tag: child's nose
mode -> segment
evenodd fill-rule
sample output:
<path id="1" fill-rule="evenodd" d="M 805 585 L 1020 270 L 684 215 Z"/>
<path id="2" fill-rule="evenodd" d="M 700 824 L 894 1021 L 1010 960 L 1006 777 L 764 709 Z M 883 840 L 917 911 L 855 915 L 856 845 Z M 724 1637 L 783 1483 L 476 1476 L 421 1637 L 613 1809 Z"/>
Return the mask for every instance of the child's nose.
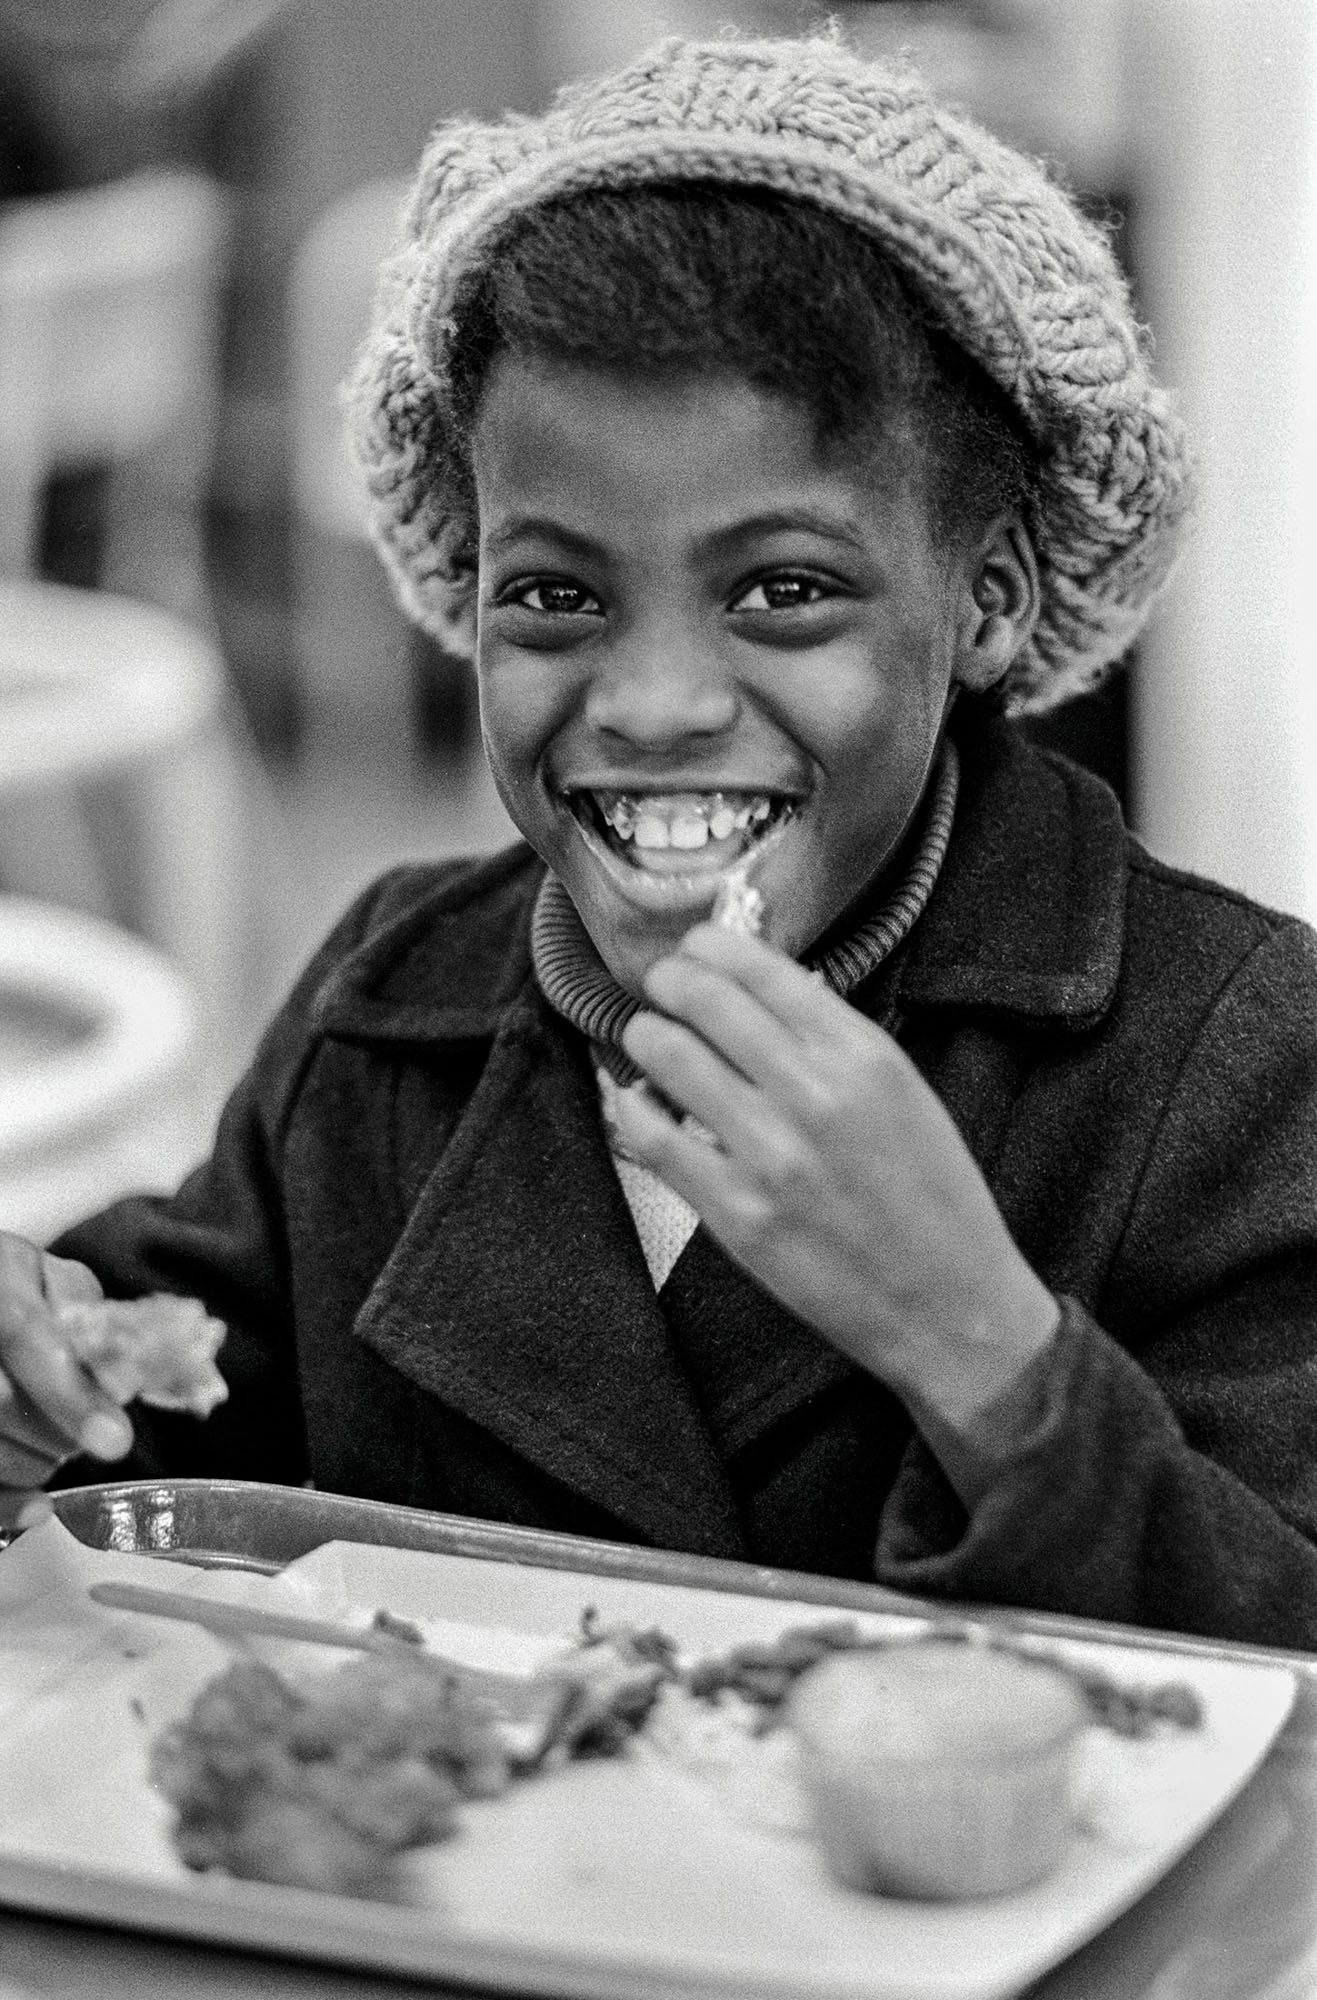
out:
<path id="1" fill-rule="evenodd" d="M 586 695 L 587 720 L 596 731 L 647 748 L 664 748 L 687 739 L 724 734 L 735 723 L 738 705 L 735 685 L 721 662 L 701 649 L 686 645 L 659 642 L 653 645 L 629 648 L 600 666 Z"/>

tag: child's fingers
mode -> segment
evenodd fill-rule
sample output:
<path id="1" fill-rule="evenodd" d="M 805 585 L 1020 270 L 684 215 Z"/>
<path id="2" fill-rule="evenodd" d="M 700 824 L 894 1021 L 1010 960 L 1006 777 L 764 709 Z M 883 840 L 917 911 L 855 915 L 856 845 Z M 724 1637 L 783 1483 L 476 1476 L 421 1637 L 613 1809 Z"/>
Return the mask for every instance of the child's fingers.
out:
<path id="1" fill-rule="evenodd" d="M 0 1465 L 0 1531 L 11 1534 L 39 1524 L 43 1520 L 50 1518 L 54 1510 L 49 1496 L 32 1486 L 17 1482 L 6 1484 L 3 1480 L 3 1467 Z"/>
<path id="2" fill-rule="evenodd" d="M 798 1037 L 741 985 L 702 960 L 679 951 L 654 963 L 646 974 L 646 995 L 665 1016 L 686 1023 L 744 1077 L 784 1102 L 791 1102 L 802 1079 L 804 1049 Z"/>
<path id="3" fill-rule="evenodd" d="M 12 1235 L 0 1234 L 0 1447 L 9 1438 L 20 1454 L 36 1449 L 65 1459 L 80 1449 L 106 1459 L 122 1457 L 132 1443 L 132 1428 L 120 1409 L 100 1391 L 70 1351 L 49 1297 L 50 1261 L 32 1245 Z M 53 1272 L 55 1289 L 69 1284 L 69 1269 Z M 74 1287 L 85 1284 L 74 1277 Z"/>
<path id="4" fill-rule="evenodd" d="M 0 1450 L 12 1448 L 19 1452 L 26 1452 L 47 1463 L 47 1469 L 71 1455 L 73 1442 L 27 1395 L 8 1378 L 4 1378 L 0 1404 Z M 0 1483 L 12 1483 L 0 1477 Z"/>
<path id="5" fill-rule="evenodd" d="M 34 1449 L 7 1438 L 0 1438 L 0 1489 L 12 1488 L 31 1489 L 42 1486 L 71 1455 L 67 1448 L 58 1452 L 46 1452 Z"/>
<path id="6" fill-rule="evenodd" d="M 700 924 L 687 933 L 676 956 L 687 956 L 714 969 L 753 997 L 773 1017 L 802 1041 L 827 1043 L 839 1050 L 847 1049 L 854 1035 L 855 1012 L 816 975 L 758 939 L 730 932 L 709 924 Z"/>
<path id="7" fill-rule="evenodd" d="M 132 1429 L 119 1407 L 102 1394 L 59 1337 L 44 1308 L 25 1310 L 11 1302 L 0 1332 L 0 1367 L 11 1392 L 0 1404 L 0 1434 L 9 1435 L 16 1429 L 21 1442 L 33 1434 L 29 1412 L 39 1413 L 44 1435 L 64 1441 L 64 1457 L 81 1448 L 107 1460 L 123 1456 L 132 1444 Z"/>
<path id="8" fill-rule="evenodd" d="M 637 1088 L 619 1092 L 616 1110 L 617 1134 L 628 1155 L 654 1172 L 693 1207 L 719 1240 L 729 1249 L 748 1242 L 768 1223 L 770 1208 L 767 1196 L 726 1153 L 704 1136 L 678 1124 L 651 1095 Z"/>
<path id="9" fill-rule="evenodd" d="M 685 1024 L 645 1011 L 633 1017 L 623 1034 L 624 1045 L 629 1055 L 667 1098 L 693 1116 L 730 1151 L 745 1151 L 748 1157 L 762 1156 L 777 1138 L 773 1107 L 763 1093 L 728 1064 L 721 1055 Z"/>
<path id="10" fill-rule="evenodd" d="M 48 1251 L 41 1254 L 41 1283 L 46 1298 L 55 1306 L 96 1303 L 104 1297 L 103 1287 L 90 1269 L 78 1261 L 55 1256 Z"/>

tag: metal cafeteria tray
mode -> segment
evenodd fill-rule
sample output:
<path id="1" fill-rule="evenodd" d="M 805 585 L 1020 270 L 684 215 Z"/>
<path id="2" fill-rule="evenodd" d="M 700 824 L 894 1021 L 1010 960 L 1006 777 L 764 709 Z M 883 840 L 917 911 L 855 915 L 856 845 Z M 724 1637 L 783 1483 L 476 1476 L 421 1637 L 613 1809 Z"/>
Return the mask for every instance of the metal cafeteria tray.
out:
<path id="1" fill-rule="evenodd" d="M 49 1495 L 60 1522 L 87 1546 L 214 1568 L 274 1572 L 328 1542 L 365 1542 L 376 1548 L 414 1548 L 442 1556 L 468 1556 L 544 1570 L 583 1570 L 595 1576 L 629 1576 L 652 1582 L 873 1612 L 905 1612 L 928 1618 L 971 1616 L 1011 1629 L 1066 1638 L 1092 1638 L 1094 1627 L 1082 1618 L 978 1604 L 942 1604 L 834 1576 L 824 1576 L 612 1542 L 448 1514 L 296 1486 L 267 1486 L 246 1480 L 116 1480 L 93 1486 L 71 1486 Z M 1121 1644 L 1196 1654 L 1220 1652 L 1216 1640 L 1105 1623 L 1100 1635 Z M 1317 1670 L 1317 1657 L 1268 1645 L 1232 1649 L 1253 1658 Z"/>
<path id="2" fill-rule="evenodd" d="M 162 1557 L 205 1567 L 236 1567 L 272 1573 L 328 1542 L 341 1541 L 679 1584 L 694 1587 L 872 1610 L 930 1611 L 935 1608 L 870 1585 L 505 1525 L 314 1490 L 240 1481 L 185 1479 L 97 1483 L 51 1493 L 55 1514 L 71 1534 L 91 1548 Z"/>
<path id="3" fill-rule="evenodd" d="M 185 1479 L 97 1483 L 58 1491 L 50 1496 L 59 1521 L 79 1540 L 94 1548 L 149 1555 L 205 1567 L 227 1567 L 272 1573 L 332 1540 L 665 1583 L 847 1609 L 896 1612 L 939 1618 L 967 1615 L 1037 1636 L 1092 1638 L 1095 1632 L 1122 1645 L 1209 1655 L 1221 1650 L 1217 1641 L 1129 1626 L 1101 1625 L 1059 1614 L 964 1604 L 947 1605 L 900 1595 L 876 1585 L 537 1530 L 302 1488 L 238 1481 Z M 1236 1655 L 1300 1666 L 1317 1681 L 1317 1656 L 1258 1645 L 1231 1648 Z"/>
<path id="4" fill-rule="evenodd" d="M 1295 1675 L 1260 1672 L 1222 1646 L 1213 1660 L 1183 1664 L 1213 1718 L 1185 1763 L 1174 1745 L 1119 1745 L 1093 1827 L 1077 1826 L 1062 1867 L 1033 1891 L 983 1908 L 843 1897 L 812 1856 L 740 1808 L 701 1795 L 699 1781 L 649 1759 L 583 1760 L 550 1784 L 511 1792 L 486 1816 L 464 1815 L 458 1840 L 417 1854 L 398 1897 L 349 1896 L 189 1872 L 170 1851 L 143 1753 L 214 1668 L 205 1651 L 123 1647 L 121 1633 L 78 1621 L 91 1564 L 38 1529 L 34 1547 L 13 1551 L 5 1652 L 12 1727 L 0 1733 L 0 1904 L 53 1917 L 438 1984 L 586 2000 L 766 2000 L 811 1992 L 821 2000 L 1005 2000 L 1129 1911 L 1224 1810 L 1266 1755 L 1294 1695 Z M 339 1607 L 472 1622 L 497 1647 L 499 1634 L 561 1641 L 592 1602 L 606 1619 L 654 1621 L 696 1654 L 775 1634 L 804 1604 L 883 1603 L 877 1589 L 491 1525 L 305 1491 L 190 1481 L 72 1489 L 55 1500 L 65 1530 L 106 1548 L 117 1572 L 160 1556 L 276 1564 L 335 1539 L 318 1578 Z M 1137 1680 L 1136 1655 L 1113 1648 L 1112 1673 Z M 1175 1675 L 1177 1652 L 1156 1648 L 1155 1675 Z M 1268 1775 L 1274 1802 L 1289 1773 L 1282 1761 Z M 1093 1626 L 1084 1635 L 1101 1649 L 1111 1630 Z M 811 1592 L 788 1611 L 785 1592 Z"/>

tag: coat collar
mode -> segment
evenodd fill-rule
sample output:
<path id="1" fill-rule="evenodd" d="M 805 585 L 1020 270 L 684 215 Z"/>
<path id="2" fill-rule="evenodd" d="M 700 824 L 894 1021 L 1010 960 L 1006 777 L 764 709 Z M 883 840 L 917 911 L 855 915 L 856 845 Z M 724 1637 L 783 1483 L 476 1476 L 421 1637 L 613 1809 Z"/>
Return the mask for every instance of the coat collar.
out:
<path id="1" fill-rule="evenodd" d="M 1126 876 L 1125 833 L 1116 797 L 1093 775 L 1029 746 L 1008 724 L 961 736 L 963 779 L 956 827 L 935 892 L 903 955 L 899 1001 L 905 1012 L 920 1006 L 994 1011 L 1082 1030 L 1096 1024 L 1113 1000 L 1122 956 Z M 478 864 L 401 870 L 382 890 L 369 932 L 322 989 L 315 1020 L 321 1032 L 357 1040 L 415 1043 L 491 1037 L 530 976 L 529 920 L 543 865 L 521 844 Z"/>
<path id="2" fill-rule="evenodd" d="M 962 792 L 956 830 L 924 920 L 913 931 L 901 974 L 900 1005 L 985 1009 L 1081 1029 L 1095 1025 L 1114 1000 L 1123 951 L 1127 864 L 1126 833 L 1117 798 L 1103 782 L 1079 767 L 1033 748 L 1008 725 L 996 723 L 975 740 L 962 739 Z"/>

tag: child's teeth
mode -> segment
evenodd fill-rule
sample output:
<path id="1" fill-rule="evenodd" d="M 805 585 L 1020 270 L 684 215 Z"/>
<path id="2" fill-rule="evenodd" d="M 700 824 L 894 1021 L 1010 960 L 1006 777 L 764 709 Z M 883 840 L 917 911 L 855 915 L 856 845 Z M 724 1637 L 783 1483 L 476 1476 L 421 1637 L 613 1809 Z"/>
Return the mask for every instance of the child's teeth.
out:
<path id="1" fill-rule="evenodd" d="M 663 819 L 642 812 L 636 818 L 633 837 L 637 847 L 648 849 L 666 849 L 669 845 L 669 828 Z"/>
<path id="2" fill-rule="evenodd" d="M 769 820 L 773 808 L 769 799 L 746 800 L 733 806 L 720 792 L 700 797 L 664 798 L 654 795 L 642 800 L 631 795 L 615 794 L 607 804 L 600 798 L 599 807 L 610 828 L 622 841 L 633 841 L 637 847 L 650 850 L 676 849 L 695 852 L 710 841 L 721 842 Z"/>

